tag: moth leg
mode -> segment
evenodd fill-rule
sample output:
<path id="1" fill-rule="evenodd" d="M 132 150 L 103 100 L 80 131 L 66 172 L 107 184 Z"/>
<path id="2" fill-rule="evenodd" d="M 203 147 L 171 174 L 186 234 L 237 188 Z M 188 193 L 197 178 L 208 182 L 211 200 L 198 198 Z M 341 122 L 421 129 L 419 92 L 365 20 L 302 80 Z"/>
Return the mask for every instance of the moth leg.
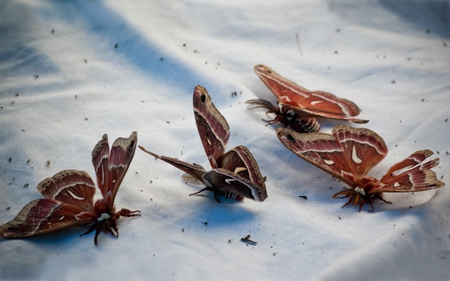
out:
<path id="1" fill-rule="evenodd" d="M 97 245 L 98 237 L 102 230 L 103 230 L 104 224 L 105 223 L 100 222 L 96 222 L 98 223 L 95 223 L 84 233 L 80 235 L 80 237 L 88 234 L 94 231 L 95 229 L 95 233 L 94 242 L 97 247 Z"/>
<path id="2" fill-rule="evenodd" d="M 118 233 L 117 232 L 115 233 L 111 230 L 114 228 L 118 228 L 114 225 L 113 227 L 112 224 L 114 223 L 109 220 L 104 220 L 97 223 L 96 224 L 96 230 L 94 238 L 94 242 L 97 247 L 98 243 L 98 236 L 99 236 L 101 232 L 103 232 L 107 234 L 109 232 L 117 238 L 118 237 Z"/>
<path id="3" fill-rule="evenodd" d="M 377 198 L 381 200 L 386 203 L 392 204 L 392 202 L 386 200 L 382 197 L 382 193 L 376 193 L 374 196 L 374 198 Z"/>
<path id="4" fill-rule="evenodd" d="M 79 236 L 80 237 L 88 234 L 92 232 L 96 229 L 97 225 L 97 223 L 93 223 L 95 224 L 92 224 L 88 230 L 84 233 Z"/>
<path id="5" fill-rule="evenodd" d="M 214 196 L 215 200 L 219 203 L 221 203 L 220 199 L 218 197 L 218 193 L 216 192 L 214 192 Z"/>
<path id="6" fill-rule="evenodd" d="M 342 199 L 348 197 L 350 197 L 348 201 L 343 205 L 340 207 L 342 208 L 346 207 L 348 205 L 352 202 L 352 198 L 351 196 L 347 196 L 345 197 L 337 197 L 334 199 L 338 198 L 336 199 Z"/>
<path id="7" fill-rule="evenodd" d="M 370 209 L 369 212 L 374 212 L 374 207 L 372 203 L 373 203 L 373 201 L 370 197 L 367 201 L 371 207 L 371 211 Z M 362 208 L 366 202 L 363 201 L 359 206 L 359 211 L 360 213 Z"/>
<path id="8" fill-rule="evenodd" d="M 136 210 L 132 211 L 131 210 L 122 208 L 119 212 L 116 213 L 117 218 L 121 217 L 119 216 L 128 217 L 132 217 L 141 216 L 140 210 Z"/>

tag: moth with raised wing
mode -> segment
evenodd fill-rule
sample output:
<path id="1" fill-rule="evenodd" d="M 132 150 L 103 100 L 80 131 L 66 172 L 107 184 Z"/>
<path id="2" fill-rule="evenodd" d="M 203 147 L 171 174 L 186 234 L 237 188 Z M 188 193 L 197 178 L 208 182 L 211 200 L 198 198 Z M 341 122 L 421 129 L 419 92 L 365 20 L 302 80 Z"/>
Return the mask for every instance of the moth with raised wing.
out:
<path id="1" fill-rule="evenodd" d="M 367 120 L 355 118 L 360 112 L 358 106 L 350 100 L 339 98 L 330 93 L 319 91 L 310 91 L 283 77 L 265 65 L 255 65 L 254 70 L 257 75 L 272 92 L 278 100 L 278 108 L 265 99 L 256 99 L 245 101 L 249 105 L 249 109 L 260 108 L 264 108 L 268 109 L 267 113 L 273 113 L 277 116 L 272 120 L 263 120 L 271 124 L 281 123 L 285 126 L 292 129 L 297 132 L 301 133 L 318 132 L 321 126 L 315 118 L 319 117 L 326 118 L 350 121 L 356 123 L 367 123 Z"/>
<path id="2" fill-rule="evenodd" d="M 366 202 L 373 208 L 373 199 L 379 199 L 386 202 L 382 196 L 382 192 L 415 192 L 435 189 L 446 185 L 437 179 L 435 173 L 431 169 L 439 164 L 439 158 L 425 160 L 434 153 L 427 149 L 414 152 L 410 156 L 391 167 L 385 175 L 379 180 L 373 177 L 367 176 L 368 171 L 380 162 L 389 152 L 383 139 L 376 133 L 368 129 L 341 125 L 334 128 L 331 135 L 318 132 L 307 134 L 301 134 L 286 128 L 277 128 L 277 137 L 287 148 L 300 157 L 312 164 L 346 183 L 349 187 L 335 194 L 332 198 L 350 198 L 342 207 L 350 204 L 359 205 L 359 212 Z"/>
<path id="3" fill-rule="evenodd" d="M 69 170 L 64 170 L 51 177 L 45 179 L 38 184 L 37 189 L 45 198 L 32 201 L 26 205 L 22 209 L 14 219 L 0 226 L 0 235 L 6 238 L 21 238 L 39 235 L 78 225 L 93 224 L 84 235 L 96 230 L 94 241 L 97 246 L 97 238 L 102 231 L 109 232 L 116 237 L 118 237 L 117 219 L 121 216 L 126 217 L 140 216 L 140 211 L 131 211 L 127 209 L 122 209 L 116 212 L 114 201 L 118 190 L 133 158 L 137 143 L 137 133 L 133 132 L 129 138 L 117 138 L 109 151 L 108 137 L 105 133 L 102 138 L 97 144 L 92 152 L 92 162 L 96 171 L 97 182 L 103 198 L 93 203 L 93 199 L 95 192 L 95 184 L 89 175 L 85 171 Z"/>
<path id="4" fill-rule="evenodd" d="M 218 195 L 233 200 L 242 201 L 244 197 L 258 201 L 264 201 L 267 197 L 267 193 L 264 180 L 261 174 L 257 163 L 250 151 L 244 146 L 240 145 L 225 153 L 225 149 L 230 135 L 228 123 L 212 102 L 212 100 L 205 88 L 201 86 L 196 86 L 193 95 L 193 102 L 194 112 L 197 128 L 205 151 L 213 170 L 207 171 L 201 166 L 197 164 L 191 164 L 172 157 L 161 156 L 146 150 L 143 146 L 138 146 L 145 152 L 170 164 L 187 173 L 191 177 L 207 186 L 196 193 L 189 194 L 194 195 L 207 190 L 212 191 L 217 202 L 220 202 Z"/>

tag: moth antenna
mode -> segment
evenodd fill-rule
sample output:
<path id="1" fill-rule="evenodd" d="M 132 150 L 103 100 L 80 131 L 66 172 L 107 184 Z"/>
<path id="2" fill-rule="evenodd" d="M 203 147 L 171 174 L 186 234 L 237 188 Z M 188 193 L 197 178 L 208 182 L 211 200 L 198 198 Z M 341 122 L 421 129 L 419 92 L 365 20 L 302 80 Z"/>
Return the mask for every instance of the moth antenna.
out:
<path id="1" fill-rule="evenodd" d="M 143 151 L 155 157 L 156 158 L 161 158 L 161 156 L 154 153 L 145 149 L 143 146 L 139 145 L 137 146 Z"/>

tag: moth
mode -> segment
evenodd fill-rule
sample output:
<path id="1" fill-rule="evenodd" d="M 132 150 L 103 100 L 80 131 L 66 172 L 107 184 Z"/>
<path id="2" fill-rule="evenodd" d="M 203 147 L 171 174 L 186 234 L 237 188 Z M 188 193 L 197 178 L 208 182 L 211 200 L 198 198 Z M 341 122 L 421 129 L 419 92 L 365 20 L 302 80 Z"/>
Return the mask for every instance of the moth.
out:
<path id="1" fill-rule="evenodd" d="M 198 181 L 207 187 L 189 195 L 195 195 L 207 190 L 213 192 L 215 200 L 220 203 L 219 195 L 232 200 L 242 201 L 244 197 L 258 201 L 264 201 L 267 197 L 267 193 L 264 180 L 262 176 L 257 163 L 250 151 L 244 146 L 240 145 L 225 153 L 225 148 L 229 139 L 230 133 L 229 125 L 223 116 L 214 105 L 210 96 L 205 88 L 199 85 L 194 88 L 193 99 L 194 114 L 197 127 L 203 147 L 213 170 L 207 171 L 201 166 L 197 164 L 191 164 L 172 157 L 161 156 L 146 150 L 143 146 L 138 146 L 144 151 L 153 156 L 162 160 L 187 173 L 189 177 L 184 176 L 185 179 Z"/>
<path id="2" fill-rule="evenodd" d="M 260 108 L 264 108 L 268 109 L 267 113 L 273 113 L 277 116 L 272 120 L 263 120 L 271 124 L 281 123 L 285 126 L 292 129 L 297 132 L 302 133 L 316 132 L 320 130 L 320 125 L 316 119 L 318 117 L 342 120 L 350 121 L 356 123 L 366 123 L 369 121 L 353 117 L 359 115 L 360 110 L 356 104 L 349 100 L 336 97 L 334 94 L 321 91 L 310 91 L 283 77 L 265 65 L 255 65 L 254 70 L 257 75 L 278 99 L 278 108 L 265 99 L 252 99 L 245 102 L 249 105 L 249 109 Z"/>
<path id="3" fill-rule="evenodd" d="M 85 235 L 95 230 L 94 242 L 97 246 L 97 238 L 102 231 L 118 237 L 117 220 L 121 217 L 133 217 L 140 216 L 140 210 L 132 211 L 126 209 L 116 210 L 114 201 L 119 188 L 133 158 L 137 143 L 137 133 L 133 132 L 129 138 L 119 138 L 114 141 L 110 152 L 107 133 L 105 134 L 92 151 L 92 162 L 94 166 L 98 185 L 103 198 L 93 203 L 93 199 L 95 192 L 95 185 L 92 179 L 85 171 L 71 170 L 64 170 L 51 177 L 45 179 L 38 184 L 37 189 L 45 198 L 32 201 L 26 205 L 22 209 L 14 219 L 0 226 L 0 235 L 6 238 L 21 238 L 39 235 L 78 225 L 92 224 Z"/>
<path id="4" fill-rule="evenodd" d="M 287 148 L 300 157 L 350 186 L 335 194 L 332 198 L 349 198 L 342 208 L 352 203 L 359 206 L 359 212 L 366 203 L 370 204 L 373 212 L 373 200 L 378 199 L 387 202 L 382 196 L 382 192 L 418 192 L 443 187 L 445 184 L 437 179 L 435 173 L 431 169 L 439 164 L 439 158 L 426 160 L 434 153 L 427 149 L 414 152 L 410 156 L 391 167 L 385 175 L 379 180 L 373 177 L 367 176 L 368 171 L 380 162 L 388 154 L 388 149 L 383 139 L 376 133 L 368 129 L 341 125 L 334 128 L 331 135 L 317 132 L 306 134 L 301 134 L 286 128 L 277 128 L 277 137 Z"/>

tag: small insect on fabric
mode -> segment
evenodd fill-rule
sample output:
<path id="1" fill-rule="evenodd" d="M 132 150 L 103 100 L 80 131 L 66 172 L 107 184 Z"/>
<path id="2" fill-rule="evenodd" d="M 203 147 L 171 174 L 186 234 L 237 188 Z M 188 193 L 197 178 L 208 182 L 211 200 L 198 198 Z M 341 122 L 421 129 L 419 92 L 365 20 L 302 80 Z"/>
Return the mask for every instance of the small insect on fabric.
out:
<path id="1" fill-rule="evenodd" d="M 277 128 L 277 135 L 280 141 L 291 151 L 305 160 L 346 183 L 350 187 L 335 194 L 332 198 L 350 198 L 343 207 L 352 203 L 359 206 L 359 212 L 366 202 L 373 208 L 373 199 L 379 199 L 385 201 L 382 196 L 382 192 L 418 192 L 443 187 L 445 184 L 437 179 L 435 173 L 431 169 L 439 164 L 439 158 L 426 160 L 434 153 L 428 149 L 416 151 L 405 159 L 391 167 L 380 180 L 366 175 L 370 169 L 379 163 L 389 152 L 383 139 L 373 131 L 363 128 L 355 128 L 348 126 L 342 125 L 334 128 L 331 135 L 317 132 L 306 134 L 301 134 L 285 128 Z"/>
<path id="2" fill-rule="evenodd" d="M 32 201 L 25 206 L 13 220 L 8 222 L 0 227 L 0 235 L 6 238 L 21 238 L 44 234 L 76 225 L 93 224 L 84 235 L 96 230 L 94 241 L 96 246 L 98 236 L 102 231 L 111 233 L 118 238 L 117 220 L 120 216 L 127 217 L 140 216 L 140 210 L 132 211 L 125 209 L 116 212 L 114 201 L 119 188 L 133 158 L 137 144 L 137 133 L 133 132 L 129 138 L 117 138 L 109 151 L 108 137 L 105 133 L 92 152 L 92 161 L 96 174 L 98 186 L 102 194 L 103 198 L 93 203 L 93 199 L 95 192 L 95 184 L 89 175 L 85 171 L 65 170 L 38 183 L 37 189 L 46 198 Z"/>
<path id="3" fill-rule="evenodd" d="M 242 201 L 244 197 L 258 201 L 264 201 L 267 197 L 267 193 L 264 180 L 261 174 L 257 163 L 250 151 L 244 146 L 238 146 L 225 153 L 225 149 L 230 135 L 228 123 L 212 102 L 212 100 L 205 88 L 201 86 L 196 86 L 194 91 L 193 98 L 194 113 L 198 131 L 205 151 L 213 170 L 207 171 L 201 166 L 197 164 L 191 164 L 178 159 L 165 156 L 161 156 L 146 150 L 143 146 L 138 146 L 145 152 L 170 164 L 187 173 L 192 178 L 207 186 L 196 193 L 189 194 L 194 195 L 200 193 L 206 190 L 212 191 L 217 202 L 220 202 L 218 196 L 222 196 L 232 200 Z"/>
<path id="4" fill-rule="evenodd" d="M 273 113 L 277 116 L 272 120 L 264 120 L 270 124 L 281 123 L 285 126 L 299 133 L 306 133 L 319 131 L 320 125 L 316 119 L 316 117 L 344 120 L 356 123 L 366 123 L 369 121 L 353 117 L 359 115 L 360 110 L 356 104 L 349 100 L 336 97 L 334 94 L 321 91 L 310 91 L 283 77 L 265 65 L 256 65 L 254 68 L 255 72 L 276 97 L 279 103 L 277 107 L 265 99 L 257 99 L 249 100 L 245 103 L 250 104 L 248 109 L 260 108 L 264 108 L 268 109 L 267 113 Z"/>

